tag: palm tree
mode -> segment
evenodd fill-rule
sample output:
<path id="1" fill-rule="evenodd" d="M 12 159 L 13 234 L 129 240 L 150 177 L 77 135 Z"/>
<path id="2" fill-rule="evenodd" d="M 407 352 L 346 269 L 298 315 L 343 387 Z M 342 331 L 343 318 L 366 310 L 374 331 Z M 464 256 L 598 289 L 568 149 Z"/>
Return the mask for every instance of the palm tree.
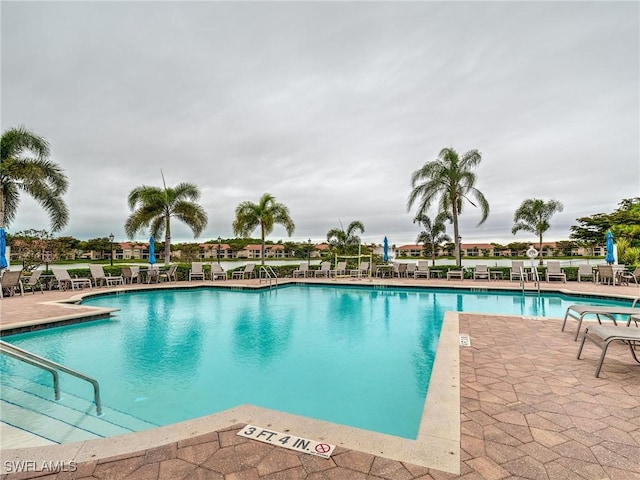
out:
<path id="1" fill-rule="evenodd" d="M 356 220 L 351 222 L 348 226 L 346 232 L 341 221 L 340 222 L 340 228 L 333 228 L 327 232 L 327 240 L 331 245 L 335 249 L 340 253 L 348 253 L 361 243 L 361 238 L 355 233 L 359 230 L 361 234 L 365 232 L 365 227 L 361 221 Z"/>
<path id="2" fill-rule="evenodd" d="M 407 209 L 410 210 L 414 203 L 419 200 L 419 207 L 416 217 L 424 216 L 435 200 L 439 197 L 438 208 L 439 212 L 447 214 L 453 223 L 456 261 L 457 266 L 461 267 L 460 240 L 458 219 L 463 209 L 465 199 L 474 206 L 478 206 L 470 200 L 469 195 L 475 197 L 481 209 L 481 219 L 478 225 L 484 223 L 489 214 L 489 205 L 483 194 L 474 186 L 477 179 L 476 174 L 471 170 L 481 162 L 481 155 L 476 149 L 465 152 L 461 158 L 453 148 L 443 148 L 439 154 L 436 160 L 425 163 L 420 169 L 413 172 L 411 179 L 412 189 L 407 202 Z"/>
<path id="3" fill-rule="evenodd" d="M 550 227 L 550 219 L 555 213 L 563 211 L 563 204 L 556 200 L 550 200 L 546 202 L 540 199 L 535 198 L 524 200 L 514 214 L 514 225 L 511 230 L 513 235 L 522 230 L 537 234 L 539 239 L 540 260 L 539 261 L 541 266 L 543 264 L 542 255 L 542 249 L 543 235 Z"/>
<path id="4" fill-rule="evenodd" d="M 56 164 L 48 160 L 50 151 L 48 142 L 42 137 L 22 126 L 4 131 L 0 140 L 0 227 L 8 225 L 15 219 L 19 202 L 19 195 L 21 191 L 26 193 L 35 199 L 44 209 L 50 217 L 52 232 L 61 230 L 68 222 L 69 212 L 66 204 L 62 197 L 68 189 L 68 180 L 63 170 Z"/>
<path id="5" fill-rule="evenodd" d="M 165 235 L 164 249 L 165 265 L 170 263 L 171 228 L 170 219 L 174 217 L 186 224 L 192 231 L 196 239 L 206 227 L 208 218 L 203 208 L 195 202 L 200 199 L 200 190 L 196 185 L 189 183 L 181 183 L 174 188 L 168 188 L 165 183 L 162 188 L 143 185 L 135 188 L 129 193 L 128 200 L 129 208 L 133 211 L 126 221 L 125 226 L 125 232 L 131 239 L 137 233 L 149 227 L 151 236 L 158 237 Z"/>
<path id="6" fill-rule="evenodd" d="M 289 236 L 291 236 L 295 229 L 295 225 L 291 217 L 287 206 L 277 202 L 274 196 L 268 193 L 264 193 L 257 204 L 247 201 L 241 203 L 237 206 L 235 211 L 236 217 L 233 223 L 234 234 L 246 238 L 259 226 L 261 229 L 261 250 L 262 266 L 265 262 L 265 237 L 273 231 L 275 224 L 279 224 L 284 226 Z"/>
<path id="7" fill-rule="evenodd" d="M 432 264 L 435 266 L 436 247 L 445 242 L 450 242 L 451 238 L 446 233 L 446 227 L 444 222 L 449 219 L 446 214 L 441 213 L 432 220 L 428 215 L 422 215 L 414 219 L 414 223 L 421 223 L 425 230 L 422 231 L 418 236 L 416 242 L 419 243 L 423 243 L 426 252 L 428 246 L 431 250 Z"/>

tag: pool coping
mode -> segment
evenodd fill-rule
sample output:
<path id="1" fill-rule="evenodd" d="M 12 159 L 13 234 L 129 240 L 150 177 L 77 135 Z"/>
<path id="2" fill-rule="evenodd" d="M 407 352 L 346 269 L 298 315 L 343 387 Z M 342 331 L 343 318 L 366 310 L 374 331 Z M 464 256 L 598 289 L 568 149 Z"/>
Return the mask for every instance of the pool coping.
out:
<path id="1" fill-rule="evenodd" d="M 425 402 L 417 440 L 412 440 L 266 409 L 250 405 L 242 405 L 214 414 L 145 431 L 113 437 L 66 444 L 2 450 L 3 461 L 24 459 L 45 461 L 54 458 L 62 458 L 79 463 L 130 455 L 133 452 L 161 446 L 178 441 L 185 440 L 242 423 L 250 423 L 308 438 L 335 444 L 341 447 L 456 474 L 460 473 L 461 458 L 460 439 L 460 350 L 459 339 L 459 312 L 445 312 L 429 388 Z M 544 289 L 543 293 L 557 293 L 594 298 L 633 300 L 636 296 L 592 294 L 561 289 Z M 494 287 L 478 289 L 474 287 L 460 286 L 435 287 L 430 285 L 412 288 L 496 291 L 519 291 L 519 289 Z M 113 289 L 100 292 L 84 292 L 69 299 L 50 303 L 75 304 L 87 296 L 133 290 Z M 238 288 L 236 285 L 197 284 L 183 286 L 171 284 L 159 288 Z M 87 311 L 83 314 L 64 316 L 71 320 L 96 313 Z M 50 318 L 28 323 L 36 325 L 52 322 Z M 265 286 L 242 285 L 243 289 L 265 288 Z M 336 282 L 313 282 L 317 284 L 336 285 Z M 406 288 L 406 285 L 389 285 L 390 288 Z M 281 284 L 307 283 L 296 281 Z M 4 461 L 0 471 L 4 473 Z"/>

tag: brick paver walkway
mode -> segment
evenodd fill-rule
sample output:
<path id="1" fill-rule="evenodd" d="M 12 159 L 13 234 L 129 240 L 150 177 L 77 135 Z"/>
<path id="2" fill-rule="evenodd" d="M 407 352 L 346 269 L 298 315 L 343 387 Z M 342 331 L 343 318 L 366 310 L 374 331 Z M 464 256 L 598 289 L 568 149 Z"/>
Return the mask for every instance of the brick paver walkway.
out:
<path id="1" fill-rule="evenodd" d="M 457 476 L 338 447 L 330 460 L 289 451 L 234 435 L 242 425 L 160 447 L 79 465 L 78 471 L 55 474 L 43 471 L 39 479 L 147 479 L 188 480 L 205 479 L 228 480 L 397 480 L 461 478 L 468 479 L 601 479 L 640 480 L 640 366 L 634 363 L 627 346 L 611 346 L 599 378 L 594 377 L 595 365 L 601 350 L 587 343 L 581 360 L 576 359 L 578 343 L 573 341 L 572 329 L 560 333 L 560 321 L 479 315 L 460 314 L 460 333 L 470 333 L 471 347 L 460 347 L 461 373 L 461 475 Z M 2 480 L 36 478 L 39 474 L 31 473 L 2 475 Z"/>

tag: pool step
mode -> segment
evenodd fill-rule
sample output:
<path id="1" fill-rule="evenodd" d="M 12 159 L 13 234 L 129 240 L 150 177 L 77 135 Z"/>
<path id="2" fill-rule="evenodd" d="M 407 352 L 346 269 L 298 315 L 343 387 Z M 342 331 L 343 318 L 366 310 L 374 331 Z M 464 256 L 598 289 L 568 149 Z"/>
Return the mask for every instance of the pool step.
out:
<path id="1" fill-rule="evenodd" d="M 63 391 L 59 401 L 55 401 L 52 388 L 20 377 L 6 378 L 3 374 L 0 416 L 0 421 L 56 443 L 64 443 L 118 435 L 152 428 L 156 425 L 103 406 L 103 413 L 100 417 L 96 416 L 94 403 Z M 3 443 L 2 448 L 12 447 Z"/>

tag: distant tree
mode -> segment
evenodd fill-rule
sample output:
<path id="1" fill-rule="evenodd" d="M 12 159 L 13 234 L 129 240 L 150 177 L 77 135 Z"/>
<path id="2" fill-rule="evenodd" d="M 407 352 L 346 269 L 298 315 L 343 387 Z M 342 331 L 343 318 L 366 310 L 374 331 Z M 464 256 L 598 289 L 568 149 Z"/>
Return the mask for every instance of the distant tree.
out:
<path id="1" fill-rule="evenodd" d="M 412 189 L 407 202 L 407 209 L 410 210 L 414 203 L 419 202 L 417 217 L 425 215 L 432 204 L 438 199 L 438 211 L 447 214 L 453 223 L 456 264 L 461 267 L 460 233 L 459 228 L 459 216 L 463 211 L 464 199 L 476 207 L 469 197 L 475 197 L 480 207 L 482 216 L 479 225 L 485 222 L 488 217 L 490 208 L 484 194 L 475 187 L 477 176 L 472 170 L 481 163 L 481 154 L 476 150 L 471 150 L 465 153 L 460 157 L 453 148 L 443 148 L 436 160 L 425 163 L 420 169 L 413 172 L 411 179 Z"/>
<path id="2" fill-rule="evenodd" d="M 571 256 L 573 248 L 577 247 L 578 246 L 577 242 L 573 241 L 558 241 L 557 244 L 557 248 L 558 252 L 564 256 Z"/>
<path id="3" fill-rule="evenodd" d="M 507 245 L 507 246 L 511 251 L 513 256 L 515 251 L 515 256 L 524 256 L 526 251 L 528 248 L 530 244 L 525 242 L 512 242 Z"/>
<path id="4" fill-rule="evenodd" d="M 196 239 L 206 227 L 208 219 L 204 210 L 197 202 L 200 197 L 200 190 L 196 185 L 189 183 L 180 183 L 174 188 L 168 188 L 165 183 L 162 188 L 145 185 L 134 188 L 129 194 L 128 199 L 129 208 L 134 211 L 125 222 L 125 233 L 132 239 L 139 232 L 149 228 L 149 234 L 153 235 L 156 240 L 164 234 L 164 262 L 169 265 L 171 257 L 171 218 L 174 217 L 186 224 L 192 231 Z"/>
<path id="5" fill-rule="evenodd" d="M 233 228 L 234 234 L 248 237 L 256 228 L 260 227 L 261 235 L 261 250 L 262 266 L 265 262 L 265 237 L 273 231 L 275 225 L 279 224 L 285 227 L 288 235 L 291 236 L 295 229 L 295 225 L 290 215 L 288 207 L 281 203 L 276 202 L 275 197 L 268 193 L 264 193 L 257 204 L 247 201 L 240 203 L 236 208 L 235 213 L 236 217 L 233 223 Z"/>
<path id="6" fill-rule="evenodd" d="M 42 206 L 50 217 L 52 233 L 61 230 L 68 222 L 69 214 L 67 206 L 62 197 L 68 189 L 68 180 L 62 169 L 56 163 L 49 161 L 50 150 L 48 142 L 42 137 L 21 126 L 4 131 L 0 139 L 0 227 L 8 226 L 15 218 L 18 208 L 20 191 L 28 194 Z"/>
<path id="7" fill-rule="evenodd" d="M 640 196 L 635 198 L 623 199 L 619 204 L 618 208 L 613 213 L 598 213 L 591 216 L 578 218 L 577 220 L 578 224 L 570 227 L 571 232 L 570 239 L 578 241 L 582 245 L 591 247 L 602 244 L 608 230 L 611 230 L 616 239 L 623 238 L 627 239 L 632 245 L 640 246 Z"/>
<path id="8" fill-rule="evenodd" d="M 341 221 L 339 221 L 340 225 L 340 228 L 333 228 L 327 232 L 327 241 L 333 249 L 334 249 L 340 254 L 357 253 L 357 248 L 361 243 L 361 239 L 357 234 L 357 232 L 364 233 L 365 229 L 364 224 L 360 221 L 356 220 L 351 222 L 345 231 Z"/>
<path id="9" fill-rule="evenodd" d="M 29 229 L 15 233 L 14 235 L 7 235 L 7 244 L 11 247 L 12 257 L 17 258 L 22 262 L 24 271 L 30 271 L 36 269 L 40 264 L 53 260 L 47 257 L 47 253 L 51 248 L 51 243 L 54 237 L 51 233 L 46 230 Z"/>
<path id="10" fill-rule="evenodd" d="M 451 241 L 451 239 L 446 233 L 446 229 L 445 222 L 448 218 L 446 214 L 441 213 L 432 220 L 428 215 L 421 215 L 414 218 L 414 223 L 420 223 L 424 229 L 418 236 L 416 240 L 417 243 L 423 243 L 423 248 L 425 256 L 431 256 L 433 265 L 435 266 L 435 262 L 436 252 L 438 248 L 442 243 Z"/>
<path id="11" fill-rule="evenodd" d="M 543 262 L 542 252 L 543 250 L 543 235 L 550 227 L 550 219 L 555 213 L 564 211 L 562 203 L 556 200 L 550 200 L 547 202 L 541 199 L 533 198 L 524 200 L 514 214 L 514 225 L 512 228 L 512 234 L 516 234 L 520 231 L 527 231 L 536 234 L 539 240 L 540 260 L 541 265 Z"/>

